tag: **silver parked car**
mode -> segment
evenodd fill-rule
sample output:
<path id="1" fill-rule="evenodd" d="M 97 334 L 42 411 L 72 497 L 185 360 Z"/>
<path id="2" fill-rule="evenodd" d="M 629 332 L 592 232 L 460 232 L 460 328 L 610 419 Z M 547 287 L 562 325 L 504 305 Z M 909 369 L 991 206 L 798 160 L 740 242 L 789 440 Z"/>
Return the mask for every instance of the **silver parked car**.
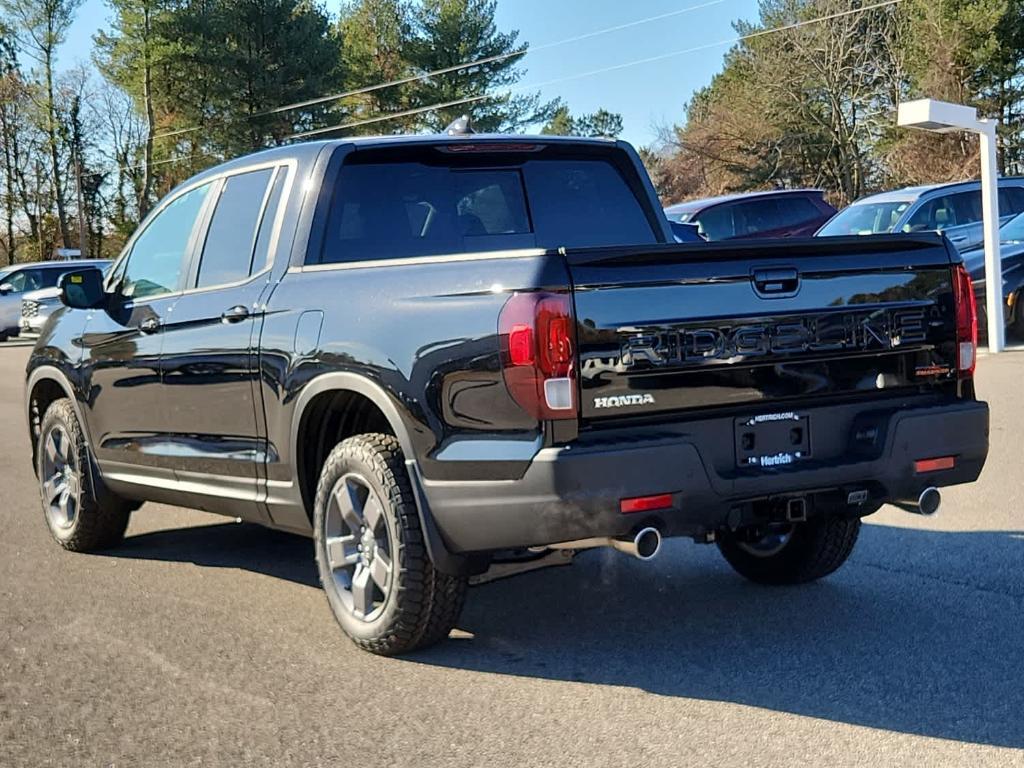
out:
<path id="1" fill-rule="evenodd" d="M 53 312 L 61 307 L 61 290 L 58 286 L 28 292 L 22 295 L 19 329 L 19 338 L 34 338 L 39 336 L 46 321 Z"/>
<path id="2" fill-rule="evenodd" d="M 839 212 L 818 231 L 817 236 L 862 235 L 902 232 L 938 231 L 946 234 L 955 246 L 962 251 L 979 246 L 983 241 L 981 188 L 978 180 L 948 184 L 909 187 L 862 198 Z M 1024 177 L 999 179 L 1000 223 L 1005 223 L 1024 210 Z"/>
<path id="3" fill-rule="evenodd" d="M 0 269 L 0 342 L 11 336 L 18 335 L 20 328 L 20 309 L 22 297 L 28 292 L 44 288 L 57 286 L 60 276 L 66 272 L 88 266 L 96 266 L 102 269 L 109 265 L 109 260 L 80 260 L 32 262 L 20 263 Z"/>

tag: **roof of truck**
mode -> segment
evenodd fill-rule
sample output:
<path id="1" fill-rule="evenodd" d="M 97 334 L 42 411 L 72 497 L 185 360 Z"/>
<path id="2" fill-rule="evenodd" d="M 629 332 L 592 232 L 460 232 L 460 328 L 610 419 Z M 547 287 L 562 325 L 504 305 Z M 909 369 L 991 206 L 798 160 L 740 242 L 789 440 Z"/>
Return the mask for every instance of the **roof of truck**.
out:
<path id="1" fill-rule="evenodd" d="M 421 134 L 417 135 L 394 135 L 349 137 L 301 142 L 262 150 L 227 160 L 202 171 L 188 179 L 188 183 L 199 181 L 207 177 L 215 177 L 233 169 L 278 159 L 283 161 L 302 158 L 308 160 L 316 157 L 323 149 L 331 147 L 352 146 L 359 150 L 400 146 L 433 146 L 440 145 L 469 146 L 482 144 L 539 145 L 567 144 L 609 148 L 614 147 L 629 147 L 627 143 L 615 139 L 541 135 L 485 134 L 457 135 L 439 134 Z"/>

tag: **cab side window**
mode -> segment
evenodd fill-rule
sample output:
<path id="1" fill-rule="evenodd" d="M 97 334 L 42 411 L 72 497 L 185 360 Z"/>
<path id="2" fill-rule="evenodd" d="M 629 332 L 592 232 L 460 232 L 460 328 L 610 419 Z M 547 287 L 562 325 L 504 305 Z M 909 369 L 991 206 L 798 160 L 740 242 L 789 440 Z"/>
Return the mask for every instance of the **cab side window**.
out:
<path id="1" fill-rule="evenodd" d="M 182 289 L 186 258 L 191 251 L 204 202 L 212 185 L 206 184 L 181 195 L 165 207 L 149 224 L 136 240 L 128 257 L 121 282 L 120 292 L 125 298 L 139 299 L 173 292 Z"/>
<path id="2" fill-rule="evenodd" d="M 1018 214 L 1024 211 L 1024 189 L 1016 187 L 1007 187 L 999 189 L 999 199 L 1000 217 L 1013 216 Z"/>
<path id="3" fill-rule="evenodd" d="M 60 268 L 51 268 L 53 267 L 41 270 L 41 288 L 47 288 L 56 287 L 60 277 L 64 272 L 64 270 Z"/>
<path id="4" fill-rule="evenodd" d="M 711 208 L 701 213 L 695 220 L 699 228 L 699 232 L 712 241 L 730 238 L 736 235 L 736 229 L 733 216 L 736 205 L 719 205 Z"/>
<path id="5" fill-rule="evenodd" d="M 956 224 L 961 225 L 972 224 L 982 221 L 983 215 L 982 199 L 981 190 L 959 193 L 952 197 L 953 202 L 953 206 L 956 212 Z"/>
<path id="6" fill-rule="evenodd" d="M 267 168 L 228 177 L 223 183 L 201 253 L 196 284 L 199 288 L 235 283 L 248 277 L 254 270 L 253 256 L 261 218 L 274 169 Z M 263 262 L 255 270 L 262 269 Z"/>
<path id="7" fill-rule="evenodd" d="M 919 209 L 913 213 L 905 226 L 903 231 L 910 232 L 939 231 L 957 225 L 956 214 L 953 204 L 954 196 L 945 196 L 924 202 Z"/>
<path id="8" fill-rule="evenodd" d="M 734 215 L 736 236 L 752 236 L 762 232 L 782 228 L 788 224 L 781 210 L 780 201 L 773 199 L 757 199 L 743 203 L 737 207 Z"/>
<path id="9" fill-rule="evenodd" d="M 20 270 L 16 272 L 5 281 L 5 285 L 9 285 L 12 293 L 20 293 L 35 290 L 43 287 L 41 275 L 42 270 L 29 268 Z"/>

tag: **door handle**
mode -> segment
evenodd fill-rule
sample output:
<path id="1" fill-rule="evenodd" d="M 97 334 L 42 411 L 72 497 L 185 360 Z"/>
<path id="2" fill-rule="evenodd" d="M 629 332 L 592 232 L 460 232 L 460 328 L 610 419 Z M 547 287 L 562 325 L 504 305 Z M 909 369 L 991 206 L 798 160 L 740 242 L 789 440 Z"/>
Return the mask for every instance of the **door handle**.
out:
<path id="1" fill-rule="evenodd" d="M 142 333 L 149 334 L 155 333 L 160 329 L 161 323 L 159 319 L 155 317 L 148 317 L 139 324 L 139 329 Z"/>
<path id="2" fill-rule="evenodd" d="M 791 295 L 799 289 L 799 274 L 796 268 L 777 268 L 775 269 L 767 269 L 753 270 L 752 281 L 757 294 L 768 297 L 779 297 Z"/>
<path id="3" fill-rule="evenodd" d="M 222 321 L 229 323 L 234 323 L 239 322 L 248 318 L 250 313 L 247 307 L 243 305 L 236 305 L 223 312 L 221 316 Z"/>

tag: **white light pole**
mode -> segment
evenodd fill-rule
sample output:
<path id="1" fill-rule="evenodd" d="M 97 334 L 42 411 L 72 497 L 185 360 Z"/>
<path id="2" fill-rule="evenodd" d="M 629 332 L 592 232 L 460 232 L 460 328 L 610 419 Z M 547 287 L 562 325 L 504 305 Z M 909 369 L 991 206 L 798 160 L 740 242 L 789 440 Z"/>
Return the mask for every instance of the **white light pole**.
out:
<path id="1" fill-rule="evenodd" d="M 1004 310 L 999 228 L 998 175 L 996 148 L 996 129 L 998 121 L 978 118 L 976 108 L 929 99 L 922 99 L 898 105 L 898 126 L 910 127 L 940 133 L 967 131 L 978 134 L 980 138 L 981 169 L 985 262 L 986 306 L 989 352 L 1000 353 L 1004 347 Z"/>

